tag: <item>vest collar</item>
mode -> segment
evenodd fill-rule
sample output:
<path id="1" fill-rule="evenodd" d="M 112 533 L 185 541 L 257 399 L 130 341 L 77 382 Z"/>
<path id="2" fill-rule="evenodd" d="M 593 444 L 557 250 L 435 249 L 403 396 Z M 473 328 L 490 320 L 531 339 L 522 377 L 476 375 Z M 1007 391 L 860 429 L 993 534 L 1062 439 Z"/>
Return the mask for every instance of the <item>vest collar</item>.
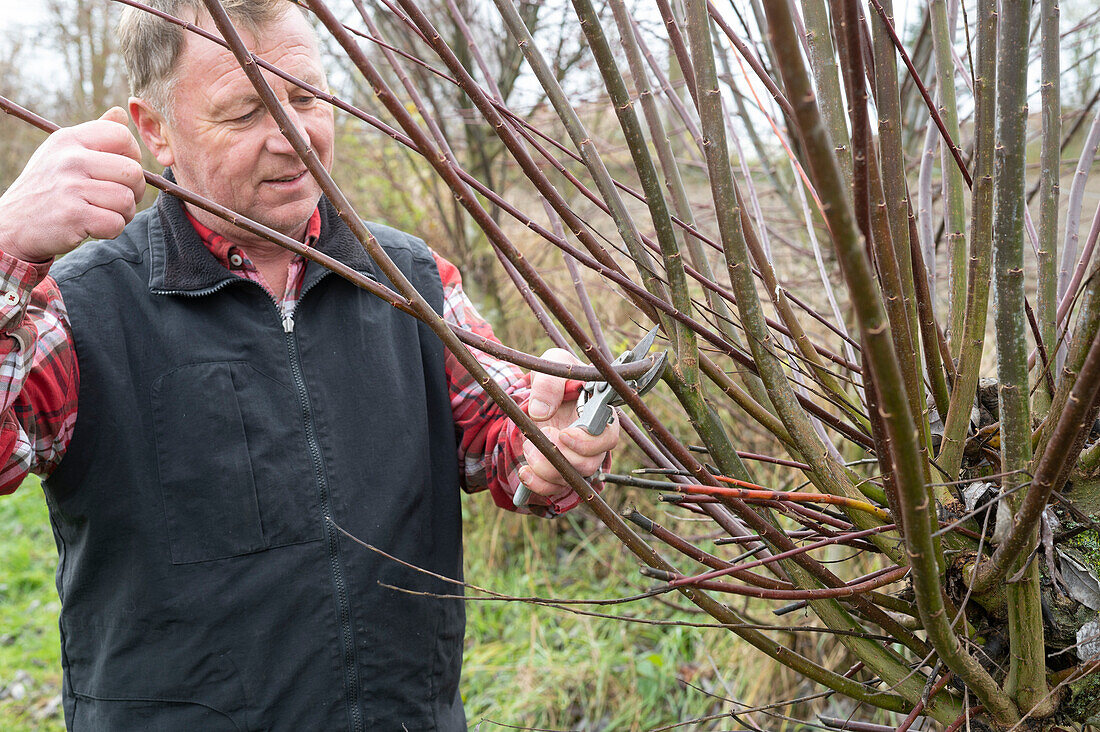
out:
<path id="1" fill-rule="evenodd" d="M 225 269 L 203 243 L 185 215 L 182 202 L 174 196 L 161 193 L 156 202 L 158 216 L 152 228 L 150 239 L 150 291 L 159 294 L 186 293 L 192 295 L 205 295 L 229 283 L 242 280 Z M 375 280 L 379 279 L 373 261 L 351 231 L 341 219 L 328 199 L 323 196 L 319 202 L 321 218 L 321 232 L 315 248 Z M 308 262 L 302 288 L 303 292 L 328 274 L 328 270 L 313 262 Z M 174 182 L 171 170 L 166 168 L 164 176 Z"/>

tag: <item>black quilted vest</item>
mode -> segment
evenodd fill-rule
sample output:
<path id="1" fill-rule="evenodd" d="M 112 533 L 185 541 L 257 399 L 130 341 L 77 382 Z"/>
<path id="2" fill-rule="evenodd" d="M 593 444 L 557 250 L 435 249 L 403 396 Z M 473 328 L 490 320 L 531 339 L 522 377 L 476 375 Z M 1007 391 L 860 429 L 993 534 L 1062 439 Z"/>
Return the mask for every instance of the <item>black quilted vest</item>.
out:
<path id="1" fill-rule="evenodd" d="M 73 730 L 465 730 L 458 685 L 465 618 L 461 602 L 404 593 L 385 586 L 454 595 L 456 587 L 414 571 L 354 542 L 336 528 L 409 563 L 449 577 L 461 577 L 461 533 L 456 445 L 441 344 L 428 327 L 310 262 L 293 321 L 282 322 L 275 304 L 260 286 L 232 275 L 203 246 L 176 199 L 162 194 L 156 207 L 140 214 L 117 240 L 86 245 L 53 267 L 71 319 L 80 373 L 78 417 L 69 451 L 45 485 L 58 550 L 65 715 Z M 370 226 L 383 247 L 438 312 L 442 307 L 442 284 L 424 242 L 387 227 Z M 389 285 L 324 199 L 319 249 Z"/>

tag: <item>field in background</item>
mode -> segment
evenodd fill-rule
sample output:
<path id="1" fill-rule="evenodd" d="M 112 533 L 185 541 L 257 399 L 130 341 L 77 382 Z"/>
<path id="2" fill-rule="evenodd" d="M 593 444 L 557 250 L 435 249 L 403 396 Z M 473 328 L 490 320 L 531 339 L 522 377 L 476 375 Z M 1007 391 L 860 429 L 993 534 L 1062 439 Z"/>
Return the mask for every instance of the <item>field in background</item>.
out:
<path id="1" fill-rule="evenodd" d="M 0 728 L 7 730 L 64 730 L 60 701 L 61 675 L 58 622 L 60 605 L 54 583 L 54 572 L 57 557 L 45 503 L 36 478 L 29 478 L 14 495 L 0 497 L 0 611 Z"/>
<path id="2" fill-rule="evenodd" d="M 580 730 L 644 730 L 738 708 L 713 696 L 753 705 L 812 693 L 818 690 L 769 664 L 722 629 L 695 629 L 639 624 L 573 614 L 562 610 L 514 602 L 469 601 L 463 688 L 470 728 L 490 732 L 505 725 Z M 0 498 L 0 729 L 10 732 L 51 732 L 64 729 L 60 706 L 60 668 L 57 621 L 59 605 L 53 582 L 56 553 L 38 480 L 31 478 L 13 495 Z M 644 589 L 647 582 L 637 574 L 635 560 L 580 512 L 550 522 L 496 511 L 487 495 L 465 497 L 467 581 L 508 595 L 566 598 L 611 598 Z M 651 599 L 642 603 L 578 609 L 657 620 L 683 619 L 706 624 L 708 617 L 681 612 Z M 686 730 L 741 728 L 728 717 L 677 728 Z M 844 659 L 819 658 L 812 636 L 800 635 L 801 649 L 824 663 L 840 667 Z M 768 729 L 777 732 L 809 729 L 804 725 L 772 717 Z M 802 719 L 813 718 L 810 706 L 775 710 Z M 819 701 L 812 710 L 843 713 Z M 674 528 L 690 535 L 691 527 L 680 522 Z M 671 595 L 668 603 L 683 605 Z M 803 618 L 788 616 L 793 624 Z"/>

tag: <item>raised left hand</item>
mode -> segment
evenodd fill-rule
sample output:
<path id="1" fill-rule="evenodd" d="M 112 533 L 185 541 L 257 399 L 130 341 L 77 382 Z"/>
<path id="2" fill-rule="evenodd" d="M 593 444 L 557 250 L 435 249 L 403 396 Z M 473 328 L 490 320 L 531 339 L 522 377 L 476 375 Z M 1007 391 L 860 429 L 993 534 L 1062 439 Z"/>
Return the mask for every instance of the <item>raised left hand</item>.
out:
<path id="1" fill-rule="evenodd" d="M 570 380 L 533 371 L 531 378 L 531 393 L 528 405 L 528 414 L 583 477 L 591 476 L 600 469 L 608 452 L 617 446 L 620 435 L 619 421 L 616 416 L 600 435 L 594 436 L 581 427 L 569 427 L 578 419 L 576 388 L 567 389 Z M 572 491 L 561 475 L 530 441 L 526 440 L 522 448 L 527 465 L 520 469 L 520 479 L 532 492 L 555 504 Z M 542 358 L 563 363 L 580 364 L 567 350 L 553 348 L 544 353 Z"/>

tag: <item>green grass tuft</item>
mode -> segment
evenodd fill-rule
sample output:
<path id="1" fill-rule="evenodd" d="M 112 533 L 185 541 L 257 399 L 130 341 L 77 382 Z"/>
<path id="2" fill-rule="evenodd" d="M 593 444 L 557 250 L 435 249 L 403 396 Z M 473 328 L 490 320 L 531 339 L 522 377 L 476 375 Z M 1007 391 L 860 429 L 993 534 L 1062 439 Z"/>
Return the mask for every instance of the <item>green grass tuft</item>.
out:
<path id="1" fill-rule="evenodd" d="M 471 600 L 467 605 L 468 623 L 462 688 L 471 730 L 507 729 L 496 724 L 568 730 L 646 730 L 734 709 L 711 694 L 755 705 L 821 690 L 777 669 L 725 630 L 645 625 L 580 615 L 527 603 Z M 57 556 L 38 479 L 29 479 L 14 495 L 0 497 L 0 682 L 0 729 L 16 732 L 51 732 L 64 729 L 60 700 L 61 677 L 57 620 L 59 605 L 53 578 Z M 464 498 L 467 581 L 508 595 L 554 598 L 613 598 L 633 594 L 651 586 L 637 573 L 638 562 L 598 522 L 580 510 L 550 522 L 497 510 L 485 495 Z M 711 621 L 708 617 L 691 611 L 683 599 L 671 594 L 664 599 L 601 607 L 577 606 L 581 610 L 659 620 Z M 729 728 L 737 723 L 728 718 L 678 727 L 682 730 Z M 766 728 L 774 731 L 806 729 L 800 724 L 765 718 Z M 799 638 L 801 652 L 817 655 L 816 639 Z M 800 718 L 811 718 L 809 707 L 776 710 Z M 688 536 L 693 526 L 666 522 Z"/>
<path id="2" fill-rule="evenodd" d="M 37 479 L 29 478 L 14 495 L 0 497 L 0 587 L 0 729 L 31 732 L 63 730 L 64 725 L 60 702 L 61 674 L 58 621 L 60 605 L 54 583 L 57 556 L 45 502 Z"/>

